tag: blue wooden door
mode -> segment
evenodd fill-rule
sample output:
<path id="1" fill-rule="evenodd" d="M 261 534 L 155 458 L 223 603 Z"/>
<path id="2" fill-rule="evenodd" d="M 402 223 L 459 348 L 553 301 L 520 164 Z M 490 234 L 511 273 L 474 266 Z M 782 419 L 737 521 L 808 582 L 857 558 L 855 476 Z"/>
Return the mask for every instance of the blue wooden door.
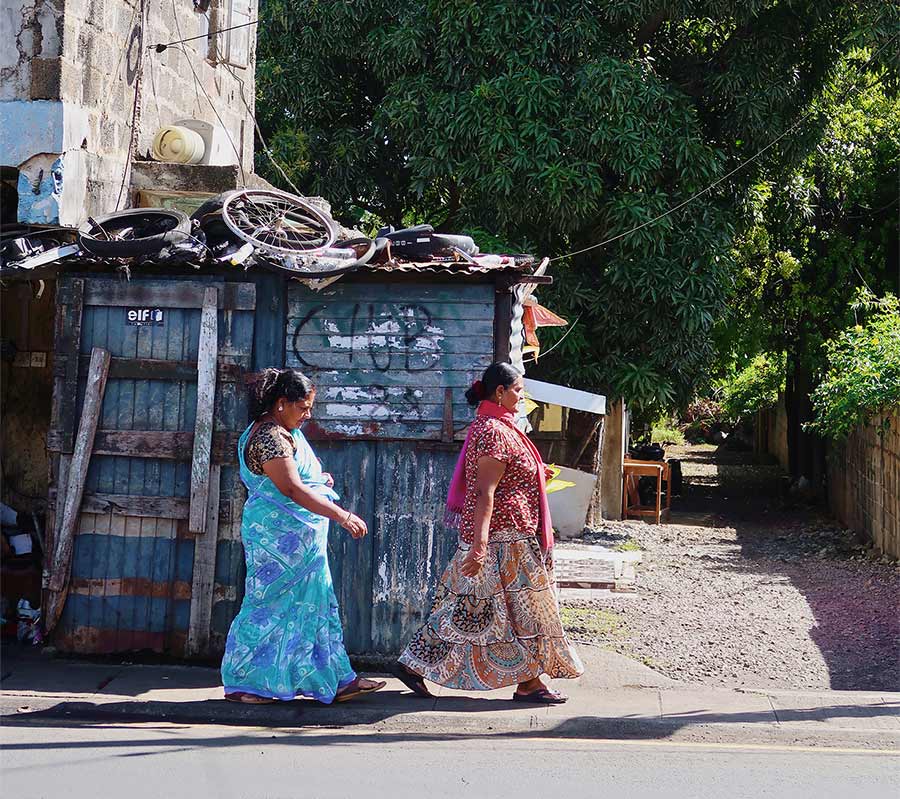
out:
<path id="1" fill-rule="evenodd" d="M 256 287 L 251 283 L 228 283 L 221 279 L 189 280 L 135 278 L 131 282 L 95 276 L 61 279 L 58 299 L 56 379 L 50 447 L 57 493 L 65 490 L 65 469 L 84 396 L 85 366 L 93 346 L 109 350 L 112 359 L 77 529 L 68 597 L 54 639 L 59 647 L 74 652 L 110 652 L 137 649 L 203 655 L 221 650 L 225 631 L 240 599 L 243 561 L 239 543 L 242 496 L 234 461 L 235 442 L 247 416 L 240 377 L 251 365 Z M 190 532 L 191 474 L 198 406 L 198 353 L 203 302 L 213 288 L 216 372 L 207 525 L 202 535 Z"/>

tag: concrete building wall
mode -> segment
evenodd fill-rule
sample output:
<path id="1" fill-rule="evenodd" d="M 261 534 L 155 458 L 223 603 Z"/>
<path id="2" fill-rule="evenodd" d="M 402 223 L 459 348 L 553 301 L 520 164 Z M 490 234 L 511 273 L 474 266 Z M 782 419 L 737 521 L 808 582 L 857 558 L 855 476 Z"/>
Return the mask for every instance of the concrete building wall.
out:
<path id="1" fill-rule="evenodd" d="M 224 128 L 224 157 L 252 172 L 255 26 L 209 38 L 206 34 L 256 16 L 257 0 L 213 0 L 206 15 L 195 11 L 193 0 L 1 0 L 4 35 L 0 51 L 3 87 L 0 97 L 0 165 L 19 168 L 19 222 L 77 225 L 89 215 L 97 216 L 127 205 L 128 158 L 149 159 L 153 139 L 159 128 L 182 119 L 198 119 Z M 201 39 L 157 52 L 149 46 L 203 35 Z M 229 53 L 245 67 L 235 66 L 226 61 Z"/>
<path id="2" fill-rule="evenodd" d="M 47 63 L 59 58 L 62 53 L 62 21 L 64 0 L 0 0 L 0 101 L 33 99 L 32 77 L 34 77 L 38 94 L 44 68 Z"/>

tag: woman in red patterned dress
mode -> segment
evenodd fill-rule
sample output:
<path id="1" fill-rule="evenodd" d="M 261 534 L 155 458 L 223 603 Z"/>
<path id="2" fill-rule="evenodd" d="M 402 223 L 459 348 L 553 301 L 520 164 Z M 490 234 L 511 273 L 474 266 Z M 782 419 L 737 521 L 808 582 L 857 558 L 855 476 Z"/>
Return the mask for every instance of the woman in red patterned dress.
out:
<path id="1" fill-rule="evenodd" d="M 540 677 L 575 678 L 584 673 L 580 658 L 567 639 L 561 623 L 552 572 L 553 534 L 546 497 L 546 469 L 534 445 L 515 425 L 516 412 L 525 390 L 521 374 L 509 364 L 495 362 L 466 393 L 467 401 L 479 408 L 460 456 L 448 496 L 448 526 L 459 525 L 460 546 L 440 580 L 428 619 L 411 640 L 397 662 L 397 676 L 419 696 L 431 696 L 424 679 L 452 688 L 467 690 L 488 690 L 517 685 L 513 700 L 556 705 L 566 701 L 566 697 L 545 685 Z"/>

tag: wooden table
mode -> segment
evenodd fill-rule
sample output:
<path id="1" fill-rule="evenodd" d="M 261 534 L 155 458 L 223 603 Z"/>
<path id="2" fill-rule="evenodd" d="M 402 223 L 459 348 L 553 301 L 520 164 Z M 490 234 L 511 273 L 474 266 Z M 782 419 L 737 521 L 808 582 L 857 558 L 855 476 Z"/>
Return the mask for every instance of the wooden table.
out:
<path id="1" fill-rule="evenodd" d="M 671 507 L 671 482 L 670 467 L 667 461 L 650 461 L 630 459 L 626 457 L 623 464 L 623 519 L 634 518 L 640 518 L 650 516 L 655 517 L 655 523 L 660 524 L 663 513 L 669 520 Z M 643 476 L 656 477 L 656 489 L 655 506 L 641 506 L 638 488 L 639 479 Z M 662 487 L 664 482 L 666 486 L 666 501 L 665 508 L 662 507 Z"/>

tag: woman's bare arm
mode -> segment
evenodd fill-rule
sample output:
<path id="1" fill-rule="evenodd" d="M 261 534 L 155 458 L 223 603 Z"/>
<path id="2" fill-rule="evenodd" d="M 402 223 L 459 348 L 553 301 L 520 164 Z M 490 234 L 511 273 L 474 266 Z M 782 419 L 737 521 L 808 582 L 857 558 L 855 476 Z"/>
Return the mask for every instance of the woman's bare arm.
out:
<path id="1" fill-rule="evenodd" d="M 477 461 L 476 498 L 473 525 L 473 544 L 461 567 L 464 576 L 473 577 L 480 571 L 487 552 L 490 525 L 493 509 L 495 491 L 506 469 L 505 463 L 489 456 L 483 456 Z"/>
<path id="2" fill-rule="evenodd" d="M 295 461 L 289 457 L 268 459 L 263 465 L 263 470 L 282 494 L 306 509 L 336 522 L 349 531 L 355 539 L 367 534 L 367 527 L 364 521 L 331 501 L 305 486 L 300 478 Z"/>

